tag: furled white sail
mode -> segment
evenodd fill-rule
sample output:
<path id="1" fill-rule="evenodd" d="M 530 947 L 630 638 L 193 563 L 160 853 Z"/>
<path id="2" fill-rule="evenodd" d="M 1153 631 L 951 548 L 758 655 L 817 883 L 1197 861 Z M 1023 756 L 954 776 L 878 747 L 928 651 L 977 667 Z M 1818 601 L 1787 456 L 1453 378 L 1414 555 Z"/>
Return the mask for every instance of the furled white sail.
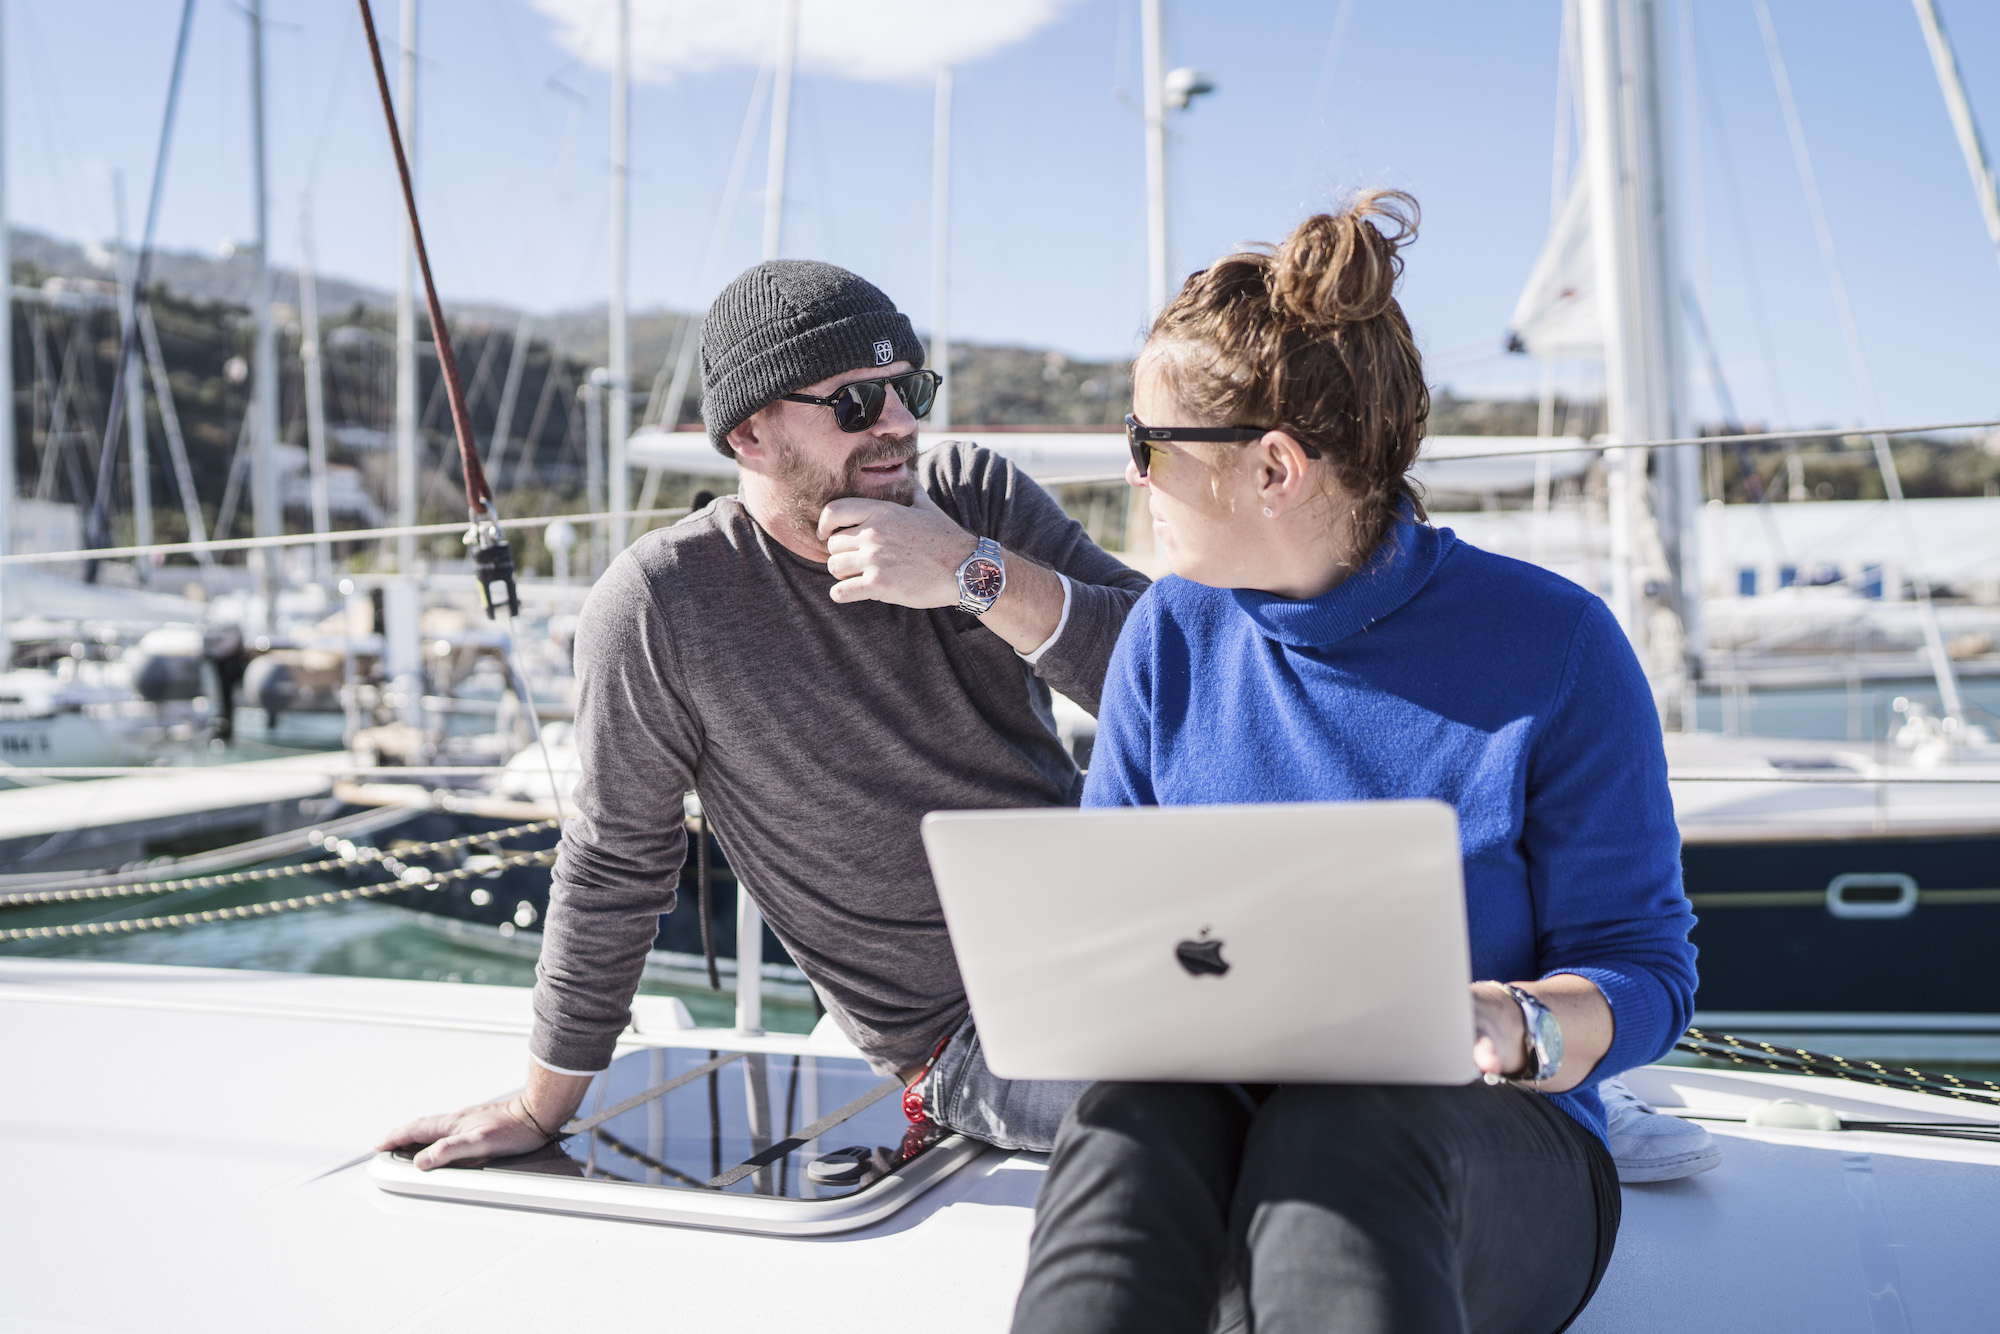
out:
<path id="1" fill-rule="evenodd" d="M 1563 209 L 1537 261 L 1512 316 L 1510 347 L 1544 359 L 1600 360 L 1604 354 L 1604 342 L 1597 298 L 1588 173 L 1578 172 L 1573 181 Z"/>

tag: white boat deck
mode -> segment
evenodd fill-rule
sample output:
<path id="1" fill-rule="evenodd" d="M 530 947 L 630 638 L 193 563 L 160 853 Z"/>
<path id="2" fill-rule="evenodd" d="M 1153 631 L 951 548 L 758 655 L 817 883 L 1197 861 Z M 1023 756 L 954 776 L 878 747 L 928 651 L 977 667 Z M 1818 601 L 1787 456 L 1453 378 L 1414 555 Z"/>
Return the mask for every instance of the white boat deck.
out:
<path id="1" fill-rule="evenodd" d="M 163 766 L 151 771 L 107 778 L 48 782 L 0 791 L 0 841 L 46 836 L 65 830 L 108 827 L 331 794 L 335 771 L 353 766 L 354 758 L 342 752 L 324 752 L 220 766 Z"/>
<path id="2" fill-rule="evenodd" d="M 374 1187 L 365 1170 L 373 1137 L 405 1117 L 503 1093 L 520 1079 L 528 993 L 513 989 L 38 960 L 0 960 L 0 1169 L 0 1331 L 483 1331 L 560 1328 L 871 1331 L 914 1321 L 955 1331 L 1004 1331 L 1024 1263 L 1040 1161 L 991 1153 L 881 1225 L 805 1241 L 396 1198 Z M 2000 1145 L 1866 1133 L 1723 1128 L 1727 1154 L 1720 1169 L 1689 1181 L 1628 1189 L 1618 1256 L 1578 1331 L 1883 1330 L 1990 1328 L 2000 1297 L 1990 1238 L 2000 1234 Z M 1964 1105 L 1829 1082 L 1657 1068 L 1634 1076 L 1643 1094 L 1722 1109 L 1788 1093 L 1859 1115 L 1981 1113 Z M 680 1029 L 672 1001 L 641 999 L 634 1044 L 746 1046 L 725 1032 Z M 776 1035 L 757 1044 L 772 1050 L 832 1052 L 832 1044 Z"/>
<path id="3" fill-rule="evenodd" d="M 2000 833 L 2000 765 L 1991 746 L 1960 762 L 1922 768 L 1892 748 L 1879 758 L 1863 743 L 1694 733 L 1666 733 L 1665 742 L 1670 772 L 1736 776 L 1734 782 L 1678 778 L 1670 784 L 1682 838 L 1692 843 L 1719 843 L 1976 836 Z"/>

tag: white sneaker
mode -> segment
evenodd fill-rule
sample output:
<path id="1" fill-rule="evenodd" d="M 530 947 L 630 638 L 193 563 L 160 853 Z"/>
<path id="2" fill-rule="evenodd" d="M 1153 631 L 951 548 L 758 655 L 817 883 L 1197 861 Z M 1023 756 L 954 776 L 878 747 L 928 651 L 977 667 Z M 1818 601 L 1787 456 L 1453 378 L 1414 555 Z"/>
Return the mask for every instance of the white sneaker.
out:
<path id="1" fill-rule="evenodd" d="M 1603 1080 L 1597 1087 L 1607 1111 L 1610 1149 L 1621 1183 L 1666 1181 L 1696 1175 L 1716 1167 L 1721 1159 L 1721 1149 L 1706 1129 L 1689 1121 L 1663 1113 L 1642 1100 L 1617 1078 Z"/>

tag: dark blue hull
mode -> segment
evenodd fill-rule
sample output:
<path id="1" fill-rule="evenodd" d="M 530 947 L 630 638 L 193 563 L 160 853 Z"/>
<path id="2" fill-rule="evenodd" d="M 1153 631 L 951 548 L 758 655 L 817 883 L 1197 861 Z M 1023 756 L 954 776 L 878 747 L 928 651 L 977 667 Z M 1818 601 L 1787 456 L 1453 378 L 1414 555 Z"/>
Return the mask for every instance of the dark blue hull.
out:
<path id="1" fill-rule="evenodd" d="M 551 872 L 545 867 L 515 867 L 488 876 L 458 880 L 434 889 L 413 888 L 386 897 L 383 901 L 476 924 L 538 933 L 548 908 Z M 674 910 L 662 916 L 653 949 L 700 957 L 703 951 L 698 902 L 696 849 L 691 837 Z M 422 814 L 374 841 L 393 852 L 397 843 L 439 841 L 508 827 L 513 821 L 443 811 Z M 713 937 L 718 958 L 735 959 L 737 951 L 736 881 L 718 844 L 709 842 Z M 490 851 L 508 853 L 553 848 L 559 839 L 555 830 L 508 840 L 503 848 L 471 847 L 418 860 L 438 871 L 452 868 L 463 855 Z M 789 954 L 766 925 L 763 958 L 766 963 L 791 964 Z"/>
<path id="2" fill-rule="evenodd" d="M 1700 920 L 1692 936 L 1700 951 L 1697 1008 L 1711 1012 L 1847 1013 L 2000 1015 L 2000 832 L 1976 835 L 1757 843 L 1690 844 L 1682 852 L 1686 886 Z M 1828 907 L 1828 888 L 1840 876 L 1865 876 L 1884 887 L 1874 894 L 1878 916 L 1839 916 Z M 1889 884 L 1898 875 L 1916 885 L 1915 903 L 1905 908 Z"/>

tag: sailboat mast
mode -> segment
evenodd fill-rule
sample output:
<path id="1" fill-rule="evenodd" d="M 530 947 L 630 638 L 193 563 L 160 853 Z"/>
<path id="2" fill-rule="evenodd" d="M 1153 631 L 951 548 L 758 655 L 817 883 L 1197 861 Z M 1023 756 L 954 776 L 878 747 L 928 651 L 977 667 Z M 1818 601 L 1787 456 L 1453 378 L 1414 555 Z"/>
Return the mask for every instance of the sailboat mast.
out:
<path id="1" fill-rule="evenodd" d="M 1577 20 L 1586 127 L 1584 151 L 1590 194 L 1594 256 L 1605 349 L 1606 426 L 1610 444 L 1683 435 L 1677 264 L 1671 226 L 1670 156 L 1667 150 L 1666 82 L 1659 77 L 1660 15 L 1652 0 L 1582 0 Z M 1649 638 L 1643 586 L 1636 573 L 1643 560 L 1649 449 L 1620 449 L 1610 457 L 1611 609 L 1643 657 Z M 1690 453 L 1661 471 L 1660 541 L 1676 574 L 1689 664 L 1698 657 L 1698 579 L 1691 530 L 1700 458 Z"/>
<path id="2" fill-rule="evenodd" d="M 330 530 L 330 502 L 327 471 L 323 378 L 311 220 L 310 196 L 301 199 L 299 276 L 301 325 L 301 352 L 307 420 L 308 460 L 313 531 L 322 538 L 314 547 L 314 579 L 325 582 L 332 572 L 331 545 L 325 536 Z"/>
<path id="3" fill-rule="evenodd" d="M 781 248 L 791 100 L 795 66 L 799 16 L 798 0 L 782 0 L 776 71 L 771 117 L 762 254 L 764 260 L 777 259 Z"/>
<path id="4" fill-rule="evenodd" d="M 791 98 L 796 59 L 799 16 L 799 0 L 782 0 L 771 117 L 762 259 L 778 258 L 783 240 L 783 213 Z M 739 889 L 737 900 L 738 980 L 736 1003 L 736 1028 L 743 1034 L 763 1033 L 761 987 L 763 918 L 752 895 Z"/>
<path id="5" fill-rule="evenodd" d="M 121 339 L 128 351 L 121 372 L 125 378 L 125 404 L 133 500 L 135 545 L 150 546 L 154 540 L 149 454 L 139 344 L 134 334 L 137 314 L 136 259 L 127 242 L 125 205 L 122 170 L 113 170 L 114 208 L 119 264 Z M 141 557 L 136 563 L 141 582 L 147 581 L 149 558 Z"/>
<path id="6" fill-rule="evenodd" d="M 932 431 L 941 434 L 951 429 L 951 397 L 949 324 L 949 262 L 950 150 L 953 90 L 953 70 L 948 65 L 938 72 L 934 113 L 933 189 L 932 202 L 932 316 L 931 365 L 945 377 L 938 389 L 929 424 Z"/>
<path id="7" fill-rule="evenodd" d="M 12 520 L 17 482 L 16 475 L 12 327 L 11 249 L 6 199 L 5 110 L 7 86 L 4 31 L 0 31 L 0 558 L 13 552 Z M 5 567 L 0 567 L 0 672 L 11 667 L 11 636 Z M 0 25 L 4 25 L 4 5 L 0 5 Z"/>
<path id="8" fill-rule="evenodd" d="M 276 456 L 278 404 L 275 335 L 271 309 L 265 117 L 264 28 L 262 0 L 251 0 L 249 11 L 251 42 L 253 173 L 256 251 L 253 294 L 256 337 L 253 371 L 253 448 L 251 472 L 254 532 L 257 537 L 277 536 L 281 529 Z M 269 549 L 257 549 L 253 558 L 258 598 L 263 607 L 263 625 L 274 629 L 278 557 Z"/>
<path id="9" fill-rule="evenodd" d="M 614 558 L 627 546 L 628 522 L 623 513 L 629 508 L 629 474 L 626 460 L 630 423 L 630 381 L 628 339 L 629 107 L 630 0 L 616 0 L 616 57 L 613 69 L 610 224 L 611 274 L 609 305 L 609 398 L 607 454 L 608 508 L 615 513 L 608 523 L 609 555 Z"/>
<path id="10" fill-rule="evenodd" d="M 1968 167 L 1989 236 L 2000 256 L 2000 188 L 1962 84 L 1953 49 L 1941 23 L 1932 0 L 1913 0 L 1953 126 Z"/>
<path id="11" fill-rule="evenodd" d="M 405 530 L 397 537 L 397 573 L 407 577 L 415 571 L 415 535 L 409 531 L 417 523 L 417 370 L 414 303 L 415 259 L 410 223 L 406 217 L 401 221 L 402 251 L 396 309 L 395 438 L 396 461 L 397 525 Z M 417 169 L 417 0 L 402 0 L 399 18 L 399 116 L 405 154 L 414 180 Z"/>
<path id="12" fill-rule="evenodd" d="M 1164 114 L 1164 71 L 1161 0 L 1141 0 L 1142 72 L 1144 91 L 1148 242 L 1148 322 L 1165 307 L 1168 297 L 1169 245 Z"/>

